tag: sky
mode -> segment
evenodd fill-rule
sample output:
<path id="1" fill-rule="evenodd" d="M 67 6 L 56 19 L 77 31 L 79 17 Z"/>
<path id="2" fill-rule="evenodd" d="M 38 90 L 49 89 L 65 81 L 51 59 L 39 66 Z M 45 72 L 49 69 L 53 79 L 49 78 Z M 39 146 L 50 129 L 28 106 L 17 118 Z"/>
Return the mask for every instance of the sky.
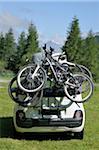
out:
<path id="1" fill-rule="evenodd" d="M 68 1 L 64 0 L 56 0 L 52 2 L 52 0 L 45 1 L 39 0 L 35 1 L 31 0 L 25 1 L 27 0 L 21 0 L 21 2 L 18 0 L 11 0 L 13 1 L 5 0 L 0 0 L 0 32 L 2 32 L 6 33 L 11 26 L 13 28 L 16 39 L 20 34 L 23 31 L 27 32 L 28 27 L 31 22 L 36 26 L 38 32 L 39 38 L 39 40 L 43 42 L 51 40 L 57 43 L 58 43 L 62 44 L 66 38 L 67 34 L 67 32 L 69 28 L 74 16 L 76 16 L 79 20 L 79 24 L 82 35 L 82 36 L 86 36 L 90 29 L 91 30 L 95 33 L 99 31 L 99 2 L 98 0 L 90 1 L 79 0 L 79 1 L 72 0 Z"/>

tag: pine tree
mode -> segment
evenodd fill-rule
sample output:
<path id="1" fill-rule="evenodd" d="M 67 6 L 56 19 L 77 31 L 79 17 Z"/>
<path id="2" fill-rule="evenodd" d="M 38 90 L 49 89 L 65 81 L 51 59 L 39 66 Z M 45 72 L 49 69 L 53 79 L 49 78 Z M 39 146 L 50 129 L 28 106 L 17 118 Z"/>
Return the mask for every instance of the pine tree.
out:
<path id="1" fill-rule="evenodd" d="M 20 67 L 23 65 L 21 63 L 22 57 L 25 53 L 26 55 L 26 41 L 25 32 L 22 32 L 19 37 L 18 40 L 17 47 L 17 51 L 13 54 L 11 58 L 13 59 L 10 59 L 9 64 L 12 64 L 9 66 L 13 66 L 9 68 L 15 73 L 17 73 L 18 72 Z"/>
<path id="2" fill-rule="evenodd" d="M 15 53 L 16 57 L 15 55 L 16 68 L 15 72 L 18 72 L 19 68 L 23 65 L 21 64 L 22 60 L 22 57 L 25 53 L 26 55 L 26 41 L 27 43 L 26 39 L 25 32 L 22 32 L 19 37 L 18 39 L 17 50 L 16 55 Z"/>
<path id="3" fill-rule="evenodd" d="M 27 58 L 28 59 L 31 61 L 33 57 L 33 54 L 40 51 L 38 40 L 38 36 L 36 28 L 33 24 L 30 24 L 28 31 L 27 42 L 26 41 L 27 45 L 26 43 L 26 49 L 25 53 L 22 58 L 22 63 L 24 64 Z"/>
<path id="4" fill-rule="evenodd" d="M 17 50 L 17 54 L 19 58 L 20 59 L 26 52 L 26 44 L 27 40 L 26 42 L 25 32 L 22 32 L 19 37 L 18 42 Z"/>
<path id="5" fill-rule="evenodd" d="M 0 33 L 0 75 L 4 74 L 5 70 L 5 64 L 4 60 L 5 54 L 4 48 L 5 44 L 5 39 L 3 33 Z"/>
<path id="6" fill-rule="evenodd" d="M 3 33 L 1 33 L 0 36 L 0 59 L 4 59 L 5 53 L 4 49 L 5 43 L 5 39 L 3 35 Z"/>
<path id="7" fill-rule="evenodd" d="M 14 38 L 13 31 L 11 27 L 8 32 L 8 33 L 5 34 L 5 59 L 8 60 L 10 59 L 12 55 L 16 52 L 16 44 Z"/>
<path id="8" fill-rule="evenodd" d="M 85 61 L 85 65 L 90 69 L 93 75 L 94 80 L 96 81 L 99 77 L 98 68 L 99 70 L 99 58 L 98 60 L 99 55 L 98 48 L 96 43 L 95 38 L 92 32 L 93 31 L 89 31 L 87 38 L 85 40 L 85 44 L 84 42 L 85 46 L 84 44 L 85 48 L 84 49 L 85 53 L 84 57 Z"/>
<path id="9" fill-rule="evenodd" d="M 5 34 L 5 49 L 4 47 L 5 53 L 5 57 L 6 65 L 6 69 L 13 70 L 15 67 L 15 60 L 16 48 L 16 44 L 14 38 L 14 36 L 12 28 L 8 29 L 10 30 Z"/>
<path id="10" fill-rule="evenodd" d="M 66 53 L 67 57 L 67 60 L 70 61 L 77 62 L 78 64 L 79 60 L 79 52 L 81 48 L 82 42 L 81 35 L 80 35 L 79 20 L 75 17 L 74 17 L 69 30 L 68 33 L 67 40 L 65 42 L 64 47 L 63 45 L 62 50 Z"/>

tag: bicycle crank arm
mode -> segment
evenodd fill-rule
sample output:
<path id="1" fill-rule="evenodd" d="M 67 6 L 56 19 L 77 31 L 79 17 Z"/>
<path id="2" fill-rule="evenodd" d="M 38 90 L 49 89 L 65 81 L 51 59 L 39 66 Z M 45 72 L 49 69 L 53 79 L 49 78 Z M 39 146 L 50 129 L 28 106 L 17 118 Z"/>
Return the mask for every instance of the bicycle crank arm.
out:
<path id="1" fill-rule="evenodd" d="M 71 83 L 66 82 L 65 85 L 68 85 L 73 87 L 76 88 L 77 86 Z"/>

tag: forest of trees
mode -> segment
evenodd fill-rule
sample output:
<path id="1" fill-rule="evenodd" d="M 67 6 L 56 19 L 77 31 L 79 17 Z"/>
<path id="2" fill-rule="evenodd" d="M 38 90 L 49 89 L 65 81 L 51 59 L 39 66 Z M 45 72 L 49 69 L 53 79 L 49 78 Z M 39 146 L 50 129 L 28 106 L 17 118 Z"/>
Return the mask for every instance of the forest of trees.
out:
<path id="1" fill-rule="evenodd" d="M 79 20 L 75 17 L 74 17 L 67 34 L 65 43 L 64 44 L 62 48 L 62 50 L 66 53 L 67 57 L 67 60 L 73 62 L 84 65 L 89 68 L 89 69 L 92 73 L 94 80 L 98 82 L 99 80 L 99 38 L 98 34 L 96 37 L 94 34 L 92 31 L 93 30 L 90 30 L 86 38 L 82 38 L 82 37 L 79 25 Z"/>
<path id="2" fill-rule="evenodd" d="M 33 53 L 35 53 L 40 51 L 38 39 L 38 36 L 36 28 L 33 24 L 30 24 L 29 28 L 28 29 L 28 34 L 27 34 L 24 32 L 22 32 L 19 36 L 17 44 L 15 41 L 14 34 L 12 29 L 11 27 L 7 33 L 4 36 L 2 32 L 0 35 L 0 66 L 1 64 L 0 71 L 2 75 L 2 72 L 6 72 L 7 70 L 11 70 L 12 72 L 17 73 L 21 65 L 22 66 L 26 64 L 26 60 L 27 60 L 31 61 L 32 59 Z"/>
<path id="3" fill-rule="evenodd" d="M 26 64 L 26 60 L 29 59 L 31 62 L 34 53 L 39 52 L 40 52 L 40 50 L 37 31 L 35 25 L 31 24 L 30 24 L 28 29 L 28 33 L 27 34 L 24 32 L 20 33 L 19 38 L 18 36 L 18 41 L 16 42 L 13 31 L 13 30 L 11 27 L 9 30 L 6 34 L 0 33 L 0 74 L 5 73 L 10 70 L 11 71 L 14 73 L 17 73 L 20 67 Z M 66 53 L 68 61 L 69 61 L 84 65 L 89 68 L 93 75 L 94 80 L 98 82 L 99 80 L 99 70 L 98 72 L 99 66 L 99 36 L 95 36 L 91 30 L 89 32 L 86 38 L 83 38 L 80 29 L 79 24 L 79 20 L 75 17 L 74 17 L 72 22 L 66 35 L 66 39 L 64 44 L 62 48 L 62 52 L 63 51 Z"/>

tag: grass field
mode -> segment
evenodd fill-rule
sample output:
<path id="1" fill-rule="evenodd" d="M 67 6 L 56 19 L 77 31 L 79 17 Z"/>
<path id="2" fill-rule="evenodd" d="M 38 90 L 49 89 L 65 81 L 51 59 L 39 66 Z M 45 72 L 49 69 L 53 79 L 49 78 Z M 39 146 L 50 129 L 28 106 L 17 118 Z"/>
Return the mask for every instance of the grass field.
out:
<path id="1" fill-rule="evenodd" d="M 29 140 L 21 139 L 23 140 L 14 139 L 13 136 L 12 117 L 13 113 L 13 108 L 14 104 L 8 95 L 8 83 L 4 82 L 6 83 L 0 83 L 0 124 L 0 150 L 99 150 L 99 85 L 96 86 L 94 92 L 94 94 L 90 101 L 85 103 L 86 116 L 85 131 L 84 139 L 83 140 L 79 140 L 64 138 L 63 140 L 59 140 L 55 138 L 55 140 L 52 140 L 49 138 L 46 140 L 39 141 L 38 139 L 34 140 Z"/>

